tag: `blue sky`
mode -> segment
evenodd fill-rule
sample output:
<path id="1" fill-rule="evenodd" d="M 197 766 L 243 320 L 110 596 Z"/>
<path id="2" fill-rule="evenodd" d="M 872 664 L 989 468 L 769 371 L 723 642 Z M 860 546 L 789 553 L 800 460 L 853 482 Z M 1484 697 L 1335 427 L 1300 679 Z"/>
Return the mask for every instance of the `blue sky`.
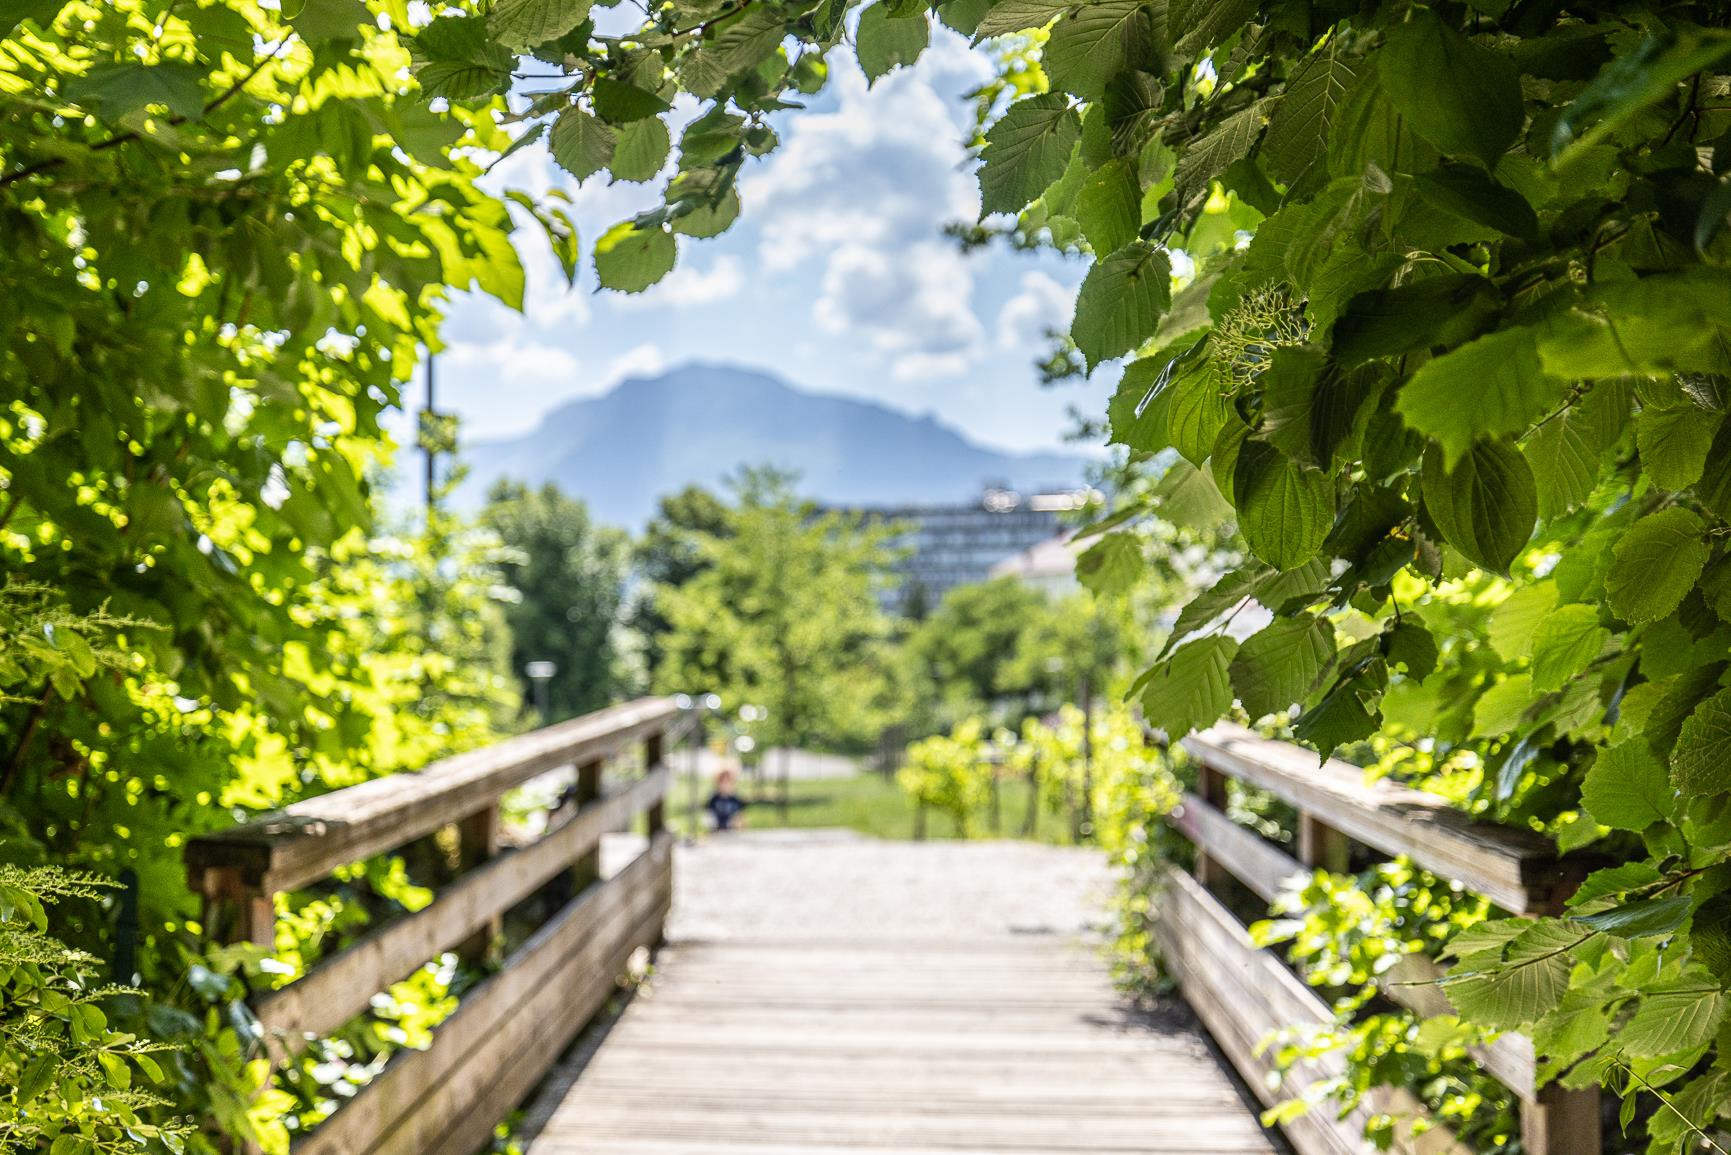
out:
<path id="1" fill-rule="evenodd" d="M 963 95 L 989 74 L 986 62 L 955 35 L 939 28 L 921 61 L 869 86 L 847 47 L 831 52 L 831 84 L 804 109 L 781 119 L 782 147 L 747 166 L 741 181 L 743 216 L 725 235 L 701 242 L 682 237 L 679 266 L 663 283 L 638 296 L 596 291 L 587 248 L 609 225 L 656 203 L 656 185 L 612 184 L 595 177 L 580 188 L 536 147 L 516 153 L 497 169 L 490 183 L 535 191 L 557 185 L 572 194 L 587 267 L 571 292 L 534 230 L 518 231 L 530 282 L 526 311 L 520 315 L 482 298 L 463 298 L 451 312 L 438 369 L 440 407 L 463 416 L 465 439 L 490 439 L 530 429 L 542 413 L 567 399 L 604 392 L 623 379 L 698 358 L 761 366 L 804 388 L 870 398 L 909 412 L 934 415 L 985 444 L 1022 449 L 1057 447 L 1069 426 L 1068 405 L 1101 411 L 1108 391 L 1105 381 L 1043 389 L 1034 366 L 1045 327 L 1066 323 L 1084 267 L 1079 260 L 994 250 L 964 256 L 941 232 L 946 221 L 977 216 L 977 187 L 964 146 L 972 113 Z"/>

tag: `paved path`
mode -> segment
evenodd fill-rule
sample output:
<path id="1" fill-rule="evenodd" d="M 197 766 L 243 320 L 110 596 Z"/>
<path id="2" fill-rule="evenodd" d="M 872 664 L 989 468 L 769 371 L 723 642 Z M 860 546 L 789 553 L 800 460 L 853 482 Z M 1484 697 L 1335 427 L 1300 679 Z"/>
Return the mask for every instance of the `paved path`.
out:
<path id="1" fill-rule="evenodd" d="M 1097 854 L 1016 843 L 887 843 L 830 833 L 762 831 L 713 839 L 679 858 L 674 916 L 652 979 L 601 1043 L 535 1139 L 529 1155 L 921 1155 L 1103 1153 L 1163 1155 L 1266 1155 L 1276 1150 L 1187 1017 L 1174 1012 L 1151 1018 L 1127 1010 L 1110 982 L 1096 927 L 1111 879 Z"/>

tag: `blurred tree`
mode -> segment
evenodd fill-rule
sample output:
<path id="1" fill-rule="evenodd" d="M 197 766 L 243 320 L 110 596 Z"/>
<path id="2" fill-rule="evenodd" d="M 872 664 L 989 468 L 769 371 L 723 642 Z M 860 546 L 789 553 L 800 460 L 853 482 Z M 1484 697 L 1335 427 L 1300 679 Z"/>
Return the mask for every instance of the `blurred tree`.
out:
<path id="1" fill-rule="evenodd" d="M 1006 699 L 1019 698 L 1026 710 L 1052 695 L 1060 683 L 1062 664 L 1048 668 L 1048 659 L 1060 664 L 1063 659 L 1057 648 L 1061 632 L 1049 597 L 1009 576 L 951 589 L 910 635 L 907 644 L 917 677 L 926 682 L 949 723 L 986 710 Z"/>
<path id="2" fill-rule="evenodd" d="M 698 485 L 690 485 L 676 493 L 660 497 L 657 516 L 649 522 L 641 540 L 635 545 L 633 576 L 636 590 L 625 618 L 640 648 L 642 667 L 652 684 L 665 654 L 663 641 L 671 626 L 657 598 L 661 588 L 682 586 L 711 565 L 698 543 L 702 536 L 723 537 L 729 533 L 726 504 L 714 493 Z"/>
<path id="3" fill-rule="evenodd" d="M 680 539 L 706 564 L 684 584 L 657 586 L 654 599 L 670 624 L 655 684 L 660 691 L 717 692 L 730 713 L 745 703 L 765 707 L 768 715 L 753 730 L 764 745 L 829 747 L 862 744 L 875 738 L 887 683 L 889 622 L 878 603 L 879 584 L 889 563 L 886 528 L 868 527 L 855 515 L 823 511 L 794 496 L 788 476 L 767 470 L 746 470 L 731 483 L 737 503 L 725 508 L 721 532 L 689 531 Z"/>
<path id="4" fill-rule="evenodd" d="M 480 522 L 498 535 L 506 549 L 501 565 L 503 578 L 519 596 L 504 614 L 512 632 L 511 665 L 525 686 L 525 701 L 534 701 L 524 667 L 535 661 L 552 661 L 557 668 L 547 687 L 547 722 L 561 721 L 603 706 L 612 698 L 616 682 L 617 649 L 614 636 L 623 600 L 630 546 L 624 531 L 594 524 L 584 503 L 549 484 L 534 491 L 516 482 L 501 481 L 492 489 Z"/>

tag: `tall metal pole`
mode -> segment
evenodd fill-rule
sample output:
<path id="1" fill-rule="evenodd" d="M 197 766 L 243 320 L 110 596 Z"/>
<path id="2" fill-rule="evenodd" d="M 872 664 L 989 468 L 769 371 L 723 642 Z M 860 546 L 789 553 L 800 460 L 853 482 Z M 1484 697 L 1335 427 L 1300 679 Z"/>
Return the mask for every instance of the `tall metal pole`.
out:
<path id="1" fill-rule="evenodd" d="M 1092 697 L 1091 678 L 1084 672 L 1080 680 L 1080 692 L 1083 717 L 1083 740 L 1082 831 L 1092 840 L 1094 821 L 1092 792 L 1093 788 Z"/>
<path id="2" fill-rule="evenodd" d="M 435 400 L 435 355 L 429 350 L 426 363 L 426 399 L 423 411 L 423 447 L 425 455 L 425 502 L 427 518 L 431 521 L 435 511 L 436 469 L 437 447 L 432 435 L 433 425 L 437 415 Z"/>

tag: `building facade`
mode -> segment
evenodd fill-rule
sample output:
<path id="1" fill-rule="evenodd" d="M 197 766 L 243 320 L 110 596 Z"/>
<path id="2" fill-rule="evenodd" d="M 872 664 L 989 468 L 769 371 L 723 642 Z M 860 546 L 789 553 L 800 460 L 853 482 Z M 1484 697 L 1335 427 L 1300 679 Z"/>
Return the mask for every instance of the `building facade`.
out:
<path id="1" fill-rule="evenodd" d="M 860 509 L 872 522 L 885 522 L 907 527 L 891 544 L 902 555 L 896 567 L 895 583 L 886 595 L 886 609 L 914 618 L 922 617 L 953 587 L 989 580 L 995 566 L 1067 531 L 1065 516 L 1098 495 L 1087 489 L 1046 493 L 1024 494 L 1001 488 L 987 488 L 976 502 Z"/>

